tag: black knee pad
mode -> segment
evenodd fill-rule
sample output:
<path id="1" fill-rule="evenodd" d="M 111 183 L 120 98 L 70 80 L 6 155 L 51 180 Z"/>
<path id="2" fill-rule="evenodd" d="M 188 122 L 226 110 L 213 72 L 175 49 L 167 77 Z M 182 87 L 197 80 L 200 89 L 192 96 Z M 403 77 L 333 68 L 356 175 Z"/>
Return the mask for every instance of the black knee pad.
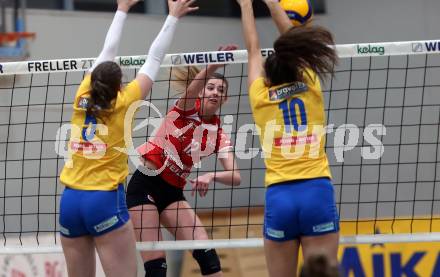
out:
<path id="1" fill-rule="evenodd" d="M 154 260 L 148 261 L 144 263 L 145 275 L 147 277 L 166 277 L 167 270 L 167 266 L 166 259 L 164 258 L 159 258 Z"/>
<path id="2" fill-rule="evenodd" d="M 198 262 L 202 275 L 207 275 L 219 272 L 221 271 L 221 267 L 219 258 L 215 250 L 216 249 L 197 249 L 193 251 L 193 255 L 194 259 Z"/>

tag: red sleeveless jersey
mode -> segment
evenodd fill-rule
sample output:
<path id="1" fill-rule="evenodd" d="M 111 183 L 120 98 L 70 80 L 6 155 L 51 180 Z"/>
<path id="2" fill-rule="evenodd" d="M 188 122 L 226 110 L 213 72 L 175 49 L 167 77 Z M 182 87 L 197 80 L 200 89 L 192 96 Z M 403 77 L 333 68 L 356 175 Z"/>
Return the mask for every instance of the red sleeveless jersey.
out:
<path id="1" fill-rule="evenodd" d="M 185 186 L 187 177 L 190 173 L 193 166 L 198 164 L 202 158 L 206 157 L 214 153 L 223 153 L 228 152 L 232 148 L 229 136 L 225 134 L 220 126 L 220 118 L 215 114 L 210 121 L 203 120 L 199 115 L 200 103 L 201 102 L 197 101 L 194 109 L 186 111 L 182 110 L 175 105 L 167 114 L 157 131 L 150 137 L 149 141 L 142 145 L 137 150 L 145 160 L 150 161 L 157 166 L 160 176 L 171 185 L 181 188 Z"/>

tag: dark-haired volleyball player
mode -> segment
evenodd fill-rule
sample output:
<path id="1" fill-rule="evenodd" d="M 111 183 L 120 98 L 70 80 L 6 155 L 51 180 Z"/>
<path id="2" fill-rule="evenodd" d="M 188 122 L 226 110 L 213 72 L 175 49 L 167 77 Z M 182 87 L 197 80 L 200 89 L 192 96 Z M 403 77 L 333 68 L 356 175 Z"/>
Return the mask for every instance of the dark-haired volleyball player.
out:
<path id="1" fill-rule="evenodd" d="M 336 265 L 339 233 L 339 220 L 335 203 L 330 170 L 324 147 L 324 132 L 325 120 L 323 99 L 318 72 L 331 72 L 337 59 L 334 49 L 327 45 L 334 45 L 331 33 L 324 28 L 307 25 L 293 28 L 286 14 L 281 8 L 277 0 L 265 0 L 281 35 L 274 43 L 275 53 L 263 62 L 253 13 L 251 0 L 237 0 L 241 7 L 243 32 L 248 53 L 248 81 L 250 102 L 255 122 L 261 131 L 260 140 L 265 156 L 266 171 L 265 182 L 267 187 L 265 209 L 264 230 L 266 259 L 270 277 L 296 276 L 298 251 L 301 244 L 305 259 L 318 252 L 324 254 L 332 263 Z"/>
<path id="2" fill-rule="evenodd" d="M 341 277 L 338 266 L 334 264 L 330 264 L 328 257 L 321 254 L 312 254 L 305 260 L 303 266 L 301 267 L 299 277 Z"/>
<path id="3" fill-rule="evenodd" d="M 156 134 L 148 142 L 138 149 L 145 161 L 145 166 L 151 170 L 155 170 L 159 175 L 151 176 L 137 169 L 129 183 L 127 190 L 127 204 L 134 224 L 136 236 L 139 241 L 158 241 L 162 240 L 160 229 L 161 224 L 167 228 L 178 240 L 208 240 L 208 235 L 199 218 L 184 197 L 183 190 L 192 167 L 203 158 L 217 152 L 218 158 L 224 169 L 222 172 L 210 172 L 199 176 L 192 181 L 193 193 L 197 190 L 202 198 L 206 195 L 210 183 L 219 182 L 232 186 L 240 184 L 241 179 L 232 149 L 229 137 L 225 134 L 220 126 L 220 117 L 216 114 L 227 99 L 228 83 L 224 76 L 215 71 L 223 65 L 209 65 L 206 69 L 199 71 L 194 68 L 182 69 L 173 69 L 173 80 L 180 80 L 179 84 L 184 86 L 179 89 L 183 94 L 169 111 Z M 192 252 L 193 257 L 197 261 L 204 276 L 222 276 L 220 261 L 215 249 L 197 249 Z M 166 277 L 166 266 L 165 253 L 161 251 L 141 252 L 144 263 L 145 276 L 154 277 Z M 225 51 L 237 49 L 235 45 L 229 45 L 220 49 Z"/>
<path id="4" fill-rule="evenodd" d="M 162 29 L 150 47 L 147 60 L 139 71 L 135 80 L 123 88 L 121 81 L 122 75 L 120 67 L 113 61 L 116 55 L 124 23 L 128 10 L 139 0 L 118 0 L 118 9 L 107 33 L 103 49 L 91 69 L 82 82 L 75 97 L 71 122 L 72 128 L 69 146 L 70 160 L 66 162 L 60 177 L 61 181 L 66 187 L 61 198 L 60 215 L 61 241 L 67 264 L 68 275 L 82 277 L 95 276 L 95 248 L 98 252 L 106 277 L 137 276 L 135 237 L 125 201 L 124 189 L 122 183 L 128 174 L 127 155 L 115 148 L 125 148 L 124 133 L 124 122 L 125 114 L 130 104 L 137 100 L 144 99 L 150 90 L 162 60 L 171 42 L 179 17 L 195 9 L 190 7 L 191 1 L 184 0 L 168 1 L 170 12 Z"/>

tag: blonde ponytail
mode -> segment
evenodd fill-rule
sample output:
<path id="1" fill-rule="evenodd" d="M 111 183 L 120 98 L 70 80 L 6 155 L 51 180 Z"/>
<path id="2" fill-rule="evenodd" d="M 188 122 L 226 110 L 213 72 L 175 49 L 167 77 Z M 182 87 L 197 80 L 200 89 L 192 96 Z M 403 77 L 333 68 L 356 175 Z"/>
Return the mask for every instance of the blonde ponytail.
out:
<path id="1" fill-rule="evenodd" d="M 175 67 L 170 70 L 172 70 L 171 85 L 172 89 L 177 92 L 177 95 L 181 95 L 185 93 L 190 83 L 194 80 L 196 76 L 201 70 L 199 67 L 195 66 L 188 66 L 184 67 Z"/>

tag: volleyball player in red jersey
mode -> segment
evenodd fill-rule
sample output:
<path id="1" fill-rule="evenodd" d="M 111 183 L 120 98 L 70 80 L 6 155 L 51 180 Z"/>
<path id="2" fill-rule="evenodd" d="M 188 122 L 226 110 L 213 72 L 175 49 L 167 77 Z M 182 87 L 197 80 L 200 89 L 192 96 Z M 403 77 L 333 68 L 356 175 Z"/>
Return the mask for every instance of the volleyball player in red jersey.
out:
<path id="1" fill-rule="evenodd" d="M 145 166 L 150 170 L 154 171 L 159 174 L 152 177 L 138 169 L 130 180 L 127 190 L 127 204 L 134 224 L 137 241 L 162 241 L 160 230 L 161 223 L 179 240 L 203 240 L 208 239 L 207 233 L 200 220 L 183 196 L 183 189 L 193 166 L 201 161 L 201 159 L 214 153 L 218 153 L 218 158 L 224 169 L 222 172 L 211 172 L 201 175 L 191 181 L 193 188 L 193 194 L 197 191 L 202 198 L 208 193 L 209 184 L 216 181 L 230 186 L 239 185 L 241 180 L 229 137 L 225 134 L 220 126 L 220 117 L 216 114 L 227 98 L 228 83 L 223 76 L 215 71 L 223 65 L 209 65 L 206 69 L 198 72 L 194 78 L 188 77 L 188 72 L 194 72 L 194 68 L 182 70 L 174 69 L 174 80 L 180 80 L 184 82 L 183 95 L 169 111 L 154 137 L 137 149 L 145 160 Z M 192 251 L 193 257 L 197 260 L 203 276 L 222 276 L 220 261 L 214 249 L 200 249 Z M 147 277 L 166 277 L 166 265 L 165 252 L 161 251 L 141 252 Z M 219 50 L 227 51 L 236 49 L 236 45 L 229 45 Z M 186 80 L 190 80 L 190 84 L 186 87 Z"/>

